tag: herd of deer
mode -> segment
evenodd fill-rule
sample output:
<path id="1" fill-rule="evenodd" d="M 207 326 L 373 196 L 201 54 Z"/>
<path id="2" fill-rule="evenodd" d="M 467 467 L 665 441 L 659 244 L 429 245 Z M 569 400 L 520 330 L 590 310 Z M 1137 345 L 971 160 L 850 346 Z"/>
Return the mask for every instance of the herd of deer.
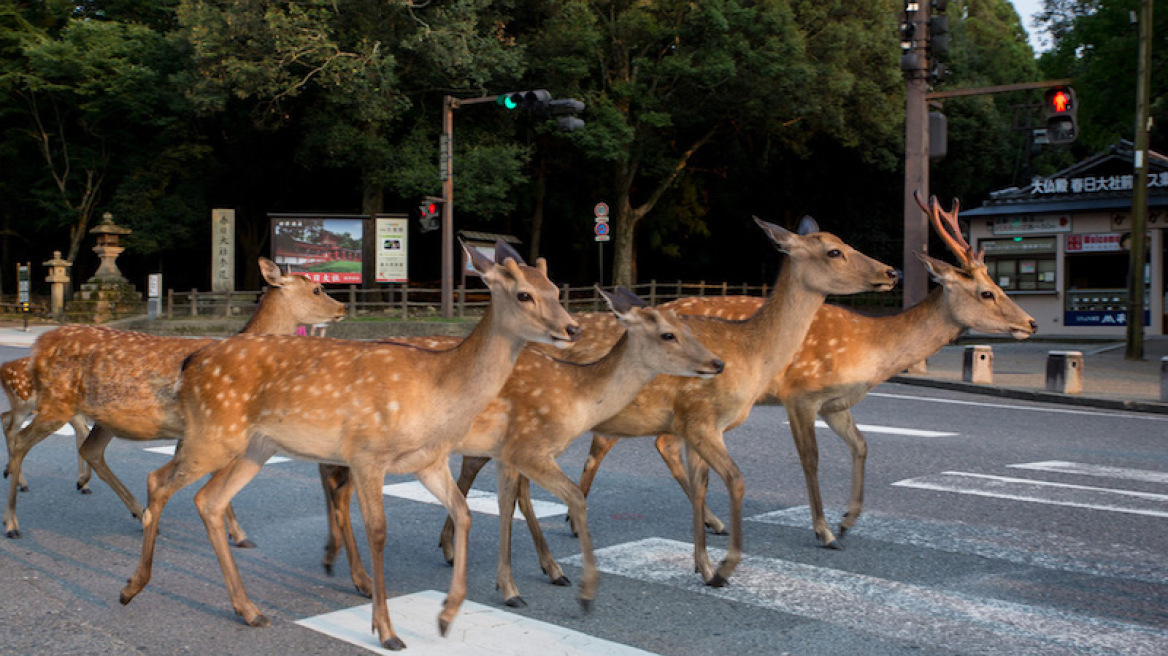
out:
<path id="1" fill-rule="evenodd" d="M 355 587 L 373 598 L 373 631 L 389 650 L 405 647 L 389 622 L 383 569 L 386 522 L 381 486 L 387 473 L 411 473 L 444 504 L 450 518 L 440 540 L 454 571 L 438 626 L 444 635 L 466 596 L 466 569 L 470 516 L 465 495 L 479 469 L 490 459 L 497 460 L 500 531 L 497 584 L 507 606 L 525 605 L 511 574 L 511 524 L 516 503 L 525 514 L 544 572 L 559 586 L 569 583 L 547 547 L 530 505 L 528 481 L 532 479 L 566 503 L 583 554 L 578 598 L 586 609 L 595 597 L 598 581 L 584 499 L 600 461 L 619 438 L 656 435 L 658 449 L 692 503 L 695 567 L 709 586 L 725 586 L 742 555 L 743 478 L 724 442 L 724 433 L 744 422 L 755 402 L 769 395 L 784 403 L 805 474 L 815 533 L 826 547 L 840 546 L 824 518 L 817 479 L 816 414 L 847 442 L 853 455 L 852 493 L 840 534 L 853 526 L 861 512 L 866 443 L 848 412 L 872 387 L 971 329 L 1028 338 L 1037 326 L 988 276 L 982 259 L 962 237 L 956 214 L 931 201 L 922 207 L 961 265 L 920 256 L 938 286 L 921 304 L 893 316 L 870 317 L 823 303 L 828 295 L 892 289 L 898 274 L 805 219 L 798 233 L 755 219 L 774 246 L 788 257 L 768 299 L 744 297 L 684 299 L 652 309 L 626 290 L 604 293 L 612 313 L 572 315 L 563 310 L 542 258 L 533 267 L 500 242 L 493 261 L 467 248 L 471 265 L 490 290 L 490 307 L 467 339 L 433 338 L 367 342 L 293 336 L 298 325 L 341 320 L 345 307 L 303 276 L 284 274 L 263 257 L 259 264 L 269 288 L 242 334 L 224 340 L 165 338 L 98 327 L 66 326 L 41 335 L 29 356 L 0 366 L 0 380 L 12 408 L 2 416 L 9 456 L 4 476 L 11 477 L 4 520 L 7 538 L 21 537 L 15 509 L 19 490 L 28 490 L 21 466 L 29 449 L 69 421 L 77 432 L 80 458 L 78 488 L 86 492 L 91 467 L 144 525 L 141 559 L 119 598 L 126 605 L 149 583 L 160 514 L 173 493 L 210 473 L 194 499 L 223 572 L 234 610 L 252 627 L 269 623 L 245 591 L 227 540 L 254 547 L 235 518 L 230 501 L 276 452 L 317 462 L 328 506 L 329 535 L 324 562 L 328 572 L 343 546 Z M 149 475 L 145 510 L 107 465 L 103 453 L 114 435 L 129 440 L 180 439 L 174 458 Z M 716 568 L 706 555 L 706 528 L 725 530 L 704 505 L 710 467 L 721 477 L 730 495 L 729 550 Z M 578 434 L 594 432 L 591 454 L 579 485 L 562 472 L 555 460 Z M 372 556 L 372 578 L 361 563 L 350 520 L 350 499 L 355 490 Z M 463 455 L 461 477 L 456 483 L 447 462 L 452 453 Z"/>

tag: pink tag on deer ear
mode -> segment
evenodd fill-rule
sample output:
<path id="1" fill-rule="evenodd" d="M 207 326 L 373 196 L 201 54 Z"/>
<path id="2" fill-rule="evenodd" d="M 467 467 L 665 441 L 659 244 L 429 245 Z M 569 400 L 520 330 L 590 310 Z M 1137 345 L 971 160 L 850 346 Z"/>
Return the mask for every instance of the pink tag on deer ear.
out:
<path id="1" fill-rule="evenodd" d="M 298 326 L 296 329 L 296 335 L 299 336 L 307 336 L 307 331 L 305 326 Z"/>

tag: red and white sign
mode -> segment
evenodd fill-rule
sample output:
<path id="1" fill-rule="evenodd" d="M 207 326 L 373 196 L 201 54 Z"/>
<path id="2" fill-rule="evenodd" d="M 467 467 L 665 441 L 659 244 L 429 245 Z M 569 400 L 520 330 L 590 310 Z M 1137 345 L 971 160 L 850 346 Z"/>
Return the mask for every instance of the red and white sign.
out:
<path id="1" fill-rule="evenodd" d="M 610 228 L 607 222 L 598 221 L 595 225 L 594 231 L 595 235 L 595 240 L 598 242 L 610 241 Z"/>
<path id="2" fill-rule="evenodd" d="M 1084 234 L 1070 234 L 1066 236 L 1066 253 L 1105 252 L 1119 252 L 1127 249 L 1127 244 L 1120 242 L 1128 233 L 1088 233 Z"/>

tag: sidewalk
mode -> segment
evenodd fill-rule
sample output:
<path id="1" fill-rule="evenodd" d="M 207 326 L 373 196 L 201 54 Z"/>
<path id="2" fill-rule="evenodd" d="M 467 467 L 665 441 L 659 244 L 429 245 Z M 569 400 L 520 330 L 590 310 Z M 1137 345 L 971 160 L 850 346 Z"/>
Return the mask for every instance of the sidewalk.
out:
<path id="1" fill-rule="evenodd" d="M 948 345 L 928 359 L 927 372 L 923 374 L 901 374 L 892 378 L 891 382 L 932 387 L 1011 398 L 1085 406 L 1168 414 L 1168 403 L 1160 400 L 1161 359 L 1168 356 L 1168 337 L 1145 337 L 1144 361 L 1126 361 L 1124 340 L 1091 340 L 1061 336 L 1049 336 L 1021 341 L 1002 341 L 996 338 L 981 339 L 977 336 L 965 336 L 958 345 Z M 1046 391 L 1045 371 L 1047 356 L 1050 351 L 1080 351 L 1083 355 L 1083 393 L 1074 395 Z M 993 348 L 993 383 L 988 385 L 963 382 L 963 357 L 965 345 L 988 344 Z M 0 346 L 29 347 L 40 334 L 57 327 L 53 325 L 31 325 L 27 333 L 19 326 L 0 326 Z"/>

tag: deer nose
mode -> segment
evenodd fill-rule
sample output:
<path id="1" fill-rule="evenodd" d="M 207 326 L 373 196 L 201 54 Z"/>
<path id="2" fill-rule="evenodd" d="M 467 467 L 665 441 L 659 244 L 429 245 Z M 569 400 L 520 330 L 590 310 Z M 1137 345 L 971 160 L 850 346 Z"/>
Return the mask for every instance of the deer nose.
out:
<path id="1" fill-rule="evenodd" d="M 1038 325 L 1036 321 L 1032 319 L 1029 321 L 1029 325 L 1032 332 L 1036 332 L 1038 327 Z"/>
<path id="2" fill-rule="evenodd" d="M 898 271 L 894 268 L 889 267 L 885 272 L 887 277 L 894 281 L 899 280 L 899 275 Z"/>
<path id="3" fill-rule="evenodd" d="M 571 341 L 576 341 L 582 332 L 581 327 L 577 324 L 570 324 L 566 329 L 566 333 L 567 333 Z"/>
<path id="4" fill-rule="evenodd" d="M 720 359 L 715 359 L 711 362 L 711 366 L 715 373 L 719 374 L 723 372 L 725 368 L 725 362 Z"/>

